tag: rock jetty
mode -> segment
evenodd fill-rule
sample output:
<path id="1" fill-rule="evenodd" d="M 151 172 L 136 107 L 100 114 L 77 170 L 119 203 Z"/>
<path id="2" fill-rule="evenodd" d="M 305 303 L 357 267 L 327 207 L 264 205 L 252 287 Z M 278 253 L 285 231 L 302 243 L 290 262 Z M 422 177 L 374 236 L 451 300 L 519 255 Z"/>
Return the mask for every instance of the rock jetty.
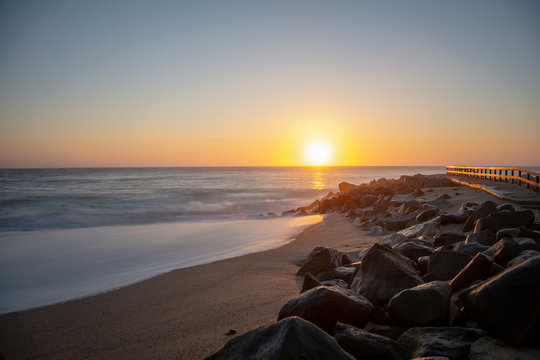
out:
<path id="1" fill-rule="evenodd" d="M 490 200 L 480 203 L 464 203 L 458 212 L 446 212 L 447 194 L 436 195 L 435 188 L 457 186 L 445 177 L 416 175 L 393 180 L 380 179 L 360 186 L 341 182 L 338 193 L 331 193 L 307 206 L 292 210 L 286 213 L 309 214 L 342 213 L 363 230 L 379 234 L 388 233 L 387 237 L 351 259 L 336 249 L 320 247 L 313 249 L 297 272 L 304 279 L 301 293 L 283 305 L 274 324 L 254 330 L 231 340 L 225 347 L 208 359 L 420 359 L 540 359 L 540 226 L 533 211 L 516 209 L 511 204 L 500 204 Z M 461 231 L 443 232 L 441 226 L 457 223 Z M 430 190 L 434 193 L 429 201 L 420 197 Z"/>

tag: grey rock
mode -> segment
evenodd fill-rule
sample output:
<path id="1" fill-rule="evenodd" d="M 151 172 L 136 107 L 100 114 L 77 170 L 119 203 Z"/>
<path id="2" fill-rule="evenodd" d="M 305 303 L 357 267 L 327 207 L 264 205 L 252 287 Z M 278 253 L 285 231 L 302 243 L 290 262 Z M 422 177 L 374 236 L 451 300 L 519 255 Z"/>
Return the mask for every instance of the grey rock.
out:
<path id="1" fill-rule="evenodd" d="M 305 273 L 302 287 L 301 292 L 302 293 L 312 288 L 317 287 L 322 285 L 320 281 L 312 274 L 310 272 L 306 272 L 308 273 Z"/>
<path id="2" fill-rule="evenodd" d="M 478 232 L 487 229 L 489 229 L 496 232 L 504 228 L 517 227 L 524 225 L 529 225 L 533 223 L 535 219 L 533 211 L 529 210 L 525 210 L 523 211 L 507 212 L 493 213 L 489 215 L 478 220 L 475 225 L 474 232 Z"/>
<path id="3" fill-rule="evenodd" d="M 493 262 L 489 257 L 479 252 L 450 282 L 450 286 L 453 292 L 457 292 L 465 288 L 477 280 L 484 280 L 488 278 L 491 274 Z"/>
<path id="4" fill-rule="evenodd" d="M 460 233 L 446 232 L 435 236 L 434 241 L 434 246 L 437 247 L 448 245 L 460 242 L 465 241 L 466 237 L 465 235 Z"/>
<path id="5" fill-rule="evenodd" d="M 387 230 L 396 231 L 406 228 L 409 223 L 415 220 L 416 213 L 412 213 L 410 214 L 391 218 L 386 221 L 385 225 Z"/>
<path id="6" fill-rule="evenodd" d="M 462 232 L 468 232 L 474 229 L 475 224 L 478 219 L 485 217 L 492 213 L 496 212 L 497 204 L 493 202 L 488 200 L 480 204 L 479 208 L 470 215 L 467 219 L 465 223 Z"/>
<path id="7" fill-rule="evenodd" d="M 340 279 L 348 283 L 349 283 L 355 271 L 355 267 L 338 267 L 334 268 L 320 272 L 315 276 L 319 281 L 323 281 L 336 279 Z"/>
<path id="8" fill-rule="evenodd" d="M 473 258 L 470 256 L 456 251 L 444 250 L 439 251 L 435 251 L 430 257 L 428 265 L 428 273 L 425 278 L 431 281 L 436 280 L 449 280 L 455 277 L 469 262 Z"/>
<path id="9" fill-rule="evenodd" d="M 408 240 L 408 237 L 402 234 L 396 233 L 395 233 L 390 236 L 378 242 L 379 244 L 384 245 L 391 247 L 395 245 Z"/>
<path id="10" fill-rule="evenodd" d="M 465 241 L 465 244 L 474 243 L 478 243 L 485 246 L 491 246 L 496 243 L 496 236 L 494 232 L 489 229 L 478 232 L 472 233 L 468 235 Z"/>
<path id="11" fill-rule="evenodd" d="M 330 287 L 320 286 L 309 290 L 288 301 L 281 309 L 278 316 L 278 320 L 291 316 L 297 316 L 313 323 L 328 333 L 332 332 L 337 321 L 345 322 L 362 328 L 366 324 L 374 310 L 373 306 L 368 299 L 353 293 L 349 290 L 336 286 Z"/>
<path id="12" fill-rule="evenodd" d="M 336 250 L 331 248 L 321 247 L 315 247 L 309 255 L 305 262 L 297 272 L 296 275 L 303 275 L 308 272 L 312 273 L 314 275 L 325 269 L 335 267 L 339 267 L 341 264 L 341 254 Z"/>
<path id="13" fill-rule="evenodd" d="M 472 212 L 468 211 L 464 212 L 456 213 L 444 213 L 440 215 L 440 220 L 441 226 L 445 225 L 454 224 L 460 224 L 465 222 Z"/>
<path id="14" fill-rule="evenodd" d="M 521 248 L 518 243 L 511 238 L 504 238 L 483 252 L 485 254 L 493 258 L 494 262 L 504 267 L 507 262 L 518 256 L 521 251 Z"/>
<path id="15" fill-rule="evenodd" d="M 538 316 L 540 312 L 540 256 L 535 256 L 516 266 L 510 268 L 476 287 L 471 288 L 461 293 L 459 298 L 468 314 L 473 319 L 487 332 L 492 336 L 503 340 L 513 345 L 527 344 L 537 342 L 540 337 L 540 320 Z"/>
<path id="16" fill-rule="evenodd" d="M 450 327 L 446 328 L 434 327 L 415 327 L 406 331 L 399 337 L 398 341 L 406 351 L 410 353 L 412 357 L 443 356 L 453 360 L 467 359 L 470 345 L 484 334 L 481 330 L 470 328 Z"/>
<path id="17" fill-rule="evenodd" d="M 439 211 L 439 209 L 437 208 L 432 208 L 424 210 L 417 215 L 416 218 L 417 221 L 426 221 L 433 218 L 438 215 Z"/>
<path id="18" fill-rule="evenodd" d="M 401 291 L 391 299 L 388 305 L 388 310 L 392 319 L 398 323 L 410 326 L 422 326 L 430 324 L 448 324 L 449 306 L 451 294 L 451 289 L 447 282 L 439 281 L 435 281 Z"/>
<path id="19" fill-rule="evenodd" d="M 372 323 L 369 323 L 363 328 L 371 333 L 383 336 L 389 338 L 393 340 L 397 340 L 402 333 L 407 330 L 407 328 L 387 325 L 376 324 Z"/>
<path id="20" fill-rule="evenodd" d="M 507 267 L 509 268 L 516 265 L 520 264 L 530 258 L 536 256 L 540 255 L 540 251 L 530 250 L 524 250 L 518 256 L 511 260 L 507 263 Z"/>
<path id="21" fill-rule="evenodd" d="M 531 238 L 521 237 L 515 237 L 517 238 L 513 238 L 513 239 L 520 247 L 522 251 L 527 250 L 533 250 L 540 251 L 540 246 L 535 240 Z"/>
<path id="22" fill-rule="evenodd" d="M 345 351 L 358 359 L 367 360 L 404 360 L 409 358 L 399 343 L 389 338 L 368 332 L 346 324 L 338 323 L 335 328 L 334 337 L 338 343 Z"/>
<path id="23" fill-rule="evenodd" d="M 416 262 L 419 257 L 431 255 L 434 250 L 433 246 L 428 245 L 424 242 L 420 241 L 406 241 L 408 242 L 403 242 L 394 246 L 393 249 L 400 253 L 402 255 Z"/>
<path id="24" fill-rule="evenodd" d="M 352 356 L 344 351 L 333 338 L 313 324 L 296 317 L 290 317 L 269 326 L 264 326 L 232 339 L 218 352 L 206 359 L 209 360 L 241 360 L 246 359 L 269 360 L 290 360 L 305 359 L 324 360 L 328 359 L 355 360 Z"/>
<path id="25" fill-rule="evenodd" d="M 366 234 L 376 236 L 382 235 L 384 234 L 384 230 L 382 226 L 376 226 Z"/>
<path id="26" fill-rule="evenodd" d="M 467 244 L 463 243 L 458 244 L 455 248 L 455 251 L 474 257 L 477 253 L 487 250 L 490 247 L 481 244 L 472 242 Z"/>
<path id="27" fill-rule="evenodd" d="M 402 290 L 422 284 L 423 281 L 415 269 L 412 262 L 407 258 L 392 249 L 382 245 L 374 244 L 365 256 L 360 266 L 359 270 L 355 275 L 351 283 L 351 289 L 358 293 L 367 297 L 376 306 L 385 305 L 389 299 Z"/>
<path id="28" fill-rule="evenodd" d="M 419 271 L 422 274 L 427 274 L 429 261 L 430 256 L 423 256 L 418 258 L 417 263 Z"/>
<path id="29" fill-rule="evenodd" d="M 438 231 L 439 226 L 440 226 L 438 217 L 420 224 L 413 225 L 409 227 L 398 232 L 398 233 L 406 236 L 409 238 L 415 237 L 419 237 L 423 235 L 428 236 L 435 236 Z"/>

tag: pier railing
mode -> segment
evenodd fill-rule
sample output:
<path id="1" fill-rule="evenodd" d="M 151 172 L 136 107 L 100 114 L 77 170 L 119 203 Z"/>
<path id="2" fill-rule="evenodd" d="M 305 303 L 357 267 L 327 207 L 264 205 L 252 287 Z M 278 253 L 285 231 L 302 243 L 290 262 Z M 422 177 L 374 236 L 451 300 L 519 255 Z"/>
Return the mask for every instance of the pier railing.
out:
<path id="1" fill-rule="evenodd" d="M 480 167 L 458 166 L 446 166 L 446 173 L 450 175 L 473 177 L 483 179 L 493 180 L 493 181 L 517 183 L 519 185 L 525 184 L 527 188 L 531 188 L 536 191 L 539 191 L 540 187 L 540 174 L 522 168 L 508 167 Z"/>

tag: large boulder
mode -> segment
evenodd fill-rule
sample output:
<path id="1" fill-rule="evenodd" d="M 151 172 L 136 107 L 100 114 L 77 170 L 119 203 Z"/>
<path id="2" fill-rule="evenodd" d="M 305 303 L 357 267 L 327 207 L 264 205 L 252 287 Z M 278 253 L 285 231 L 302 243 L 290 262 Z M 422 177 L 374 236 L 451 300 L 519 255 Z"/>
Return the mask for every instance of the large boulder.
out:
<path id="1" fill-rule="evenodd" d="M 525 348 L 518 348 L 511 346 L 506 343 L 489 336 L 483 336 L 471 344 L 469 352 L 469 359 L 472 360 L 536 360 L 540 359 L 540 346 Z"/>
<path id="2" fill-rule="evenodd" d="M 351 289 L 360 294 L 368 298 L 371 302 L 377 306 L 384 305 L 396 294 L 403 290 L 419 285 L 423 283 L 422 279 L 414 268 L 412 261 L 390 248 L 379 244 L 374 244 L 363 258 L 360 268 L 353 278 L 351 284 Z"/>
<path id="3" fill-rule="evenodd" d="M 309 290 L 288 301 L 281 309 L 278 316 L 278 320 L 291 316 L 297 316 L 309 321 L 318 326 L 330 334 L 333 330 L 337 321 L 348 323 L 362 328 L 367 322 L 374 310 L 373 305 L 364 297 L 353 293 L 349 290 L 338 286 L 327 287 L 323 285 Z"/>
<path id="4" fill-rule="evenodd" d="M 434 250 L 433 246 L 430 245 L 423 241 L 416 241 L 412 240 L 410 241 L 403 242 L 394 246 L 393 249 L 400 253 L 401 255 L 405 256 L 413 261 L 417 261 L 418 257 L 427 256 L 432 254 Z"/>
<path id="5" fill-rule="evenodd" d="M 493 213 L 489 215 L 478 220 L 474 229 L 474 232 L 478 232 L 487 229 L 491 229 L 494 233 L 504 228 L 518 227 L 532 224 L 534 222 L 535 218 L 534 214 L 532 210 L 525 210 L 523 211 L 507 212 Z"/>
<path id="6" fill-rule="evenodd" d="M 324 214 L 330 210 L 340 208 L 346 203 L 350 200 L 350 196 L 342 193 L 338 193 L 328 198 L 324 199 L 321 200 L 319 204 L 319 209 L 318 209 L 320 214 Z"/>
<path id="7" fill-rule="evenodd" d="M 434 252 L 430 257 L 428 265 L 428 273 L 425 278 L 431 281 L 436 280 L 441 280 L 446 281 L 455 277 L 469 262 L 473 258 L 470 256 L 456 251 L 446 250 L 440 250 Z"/>
<path id="8" fill-rule="evenodd" d="M 415 327 L 404 332 L 398 339 L 403 348 L 410 353 L 412 357 L 445 356 L 452 360 L 464 360 L 468 358 L 467 356 L 469 351 L 470 345 L 484 334 L 481 330 L 471 328 L 449 327 L 445 328 L 435 327 Z"/>
<path id="9" fill-rule="evenodd" d="M 468 232 L 474 229 L 475 224 L 478 219 L 485 217 L 496 211 L 497 204 L 489 200 L 482 203 L 479 208 L 469 215 L 465 223 L 462 232 Z"/>
<path id="10" fill-rule="evenodd" d="M 474 281 L 487 279 L 490 275 L 492 271 L 493 261 L 489 257 L 482 253 L 478 253 L 450 282 L 450 286 L 453 292 L 457 292 L 473 283 Z"/>
<path id="11" fill-rule="evenodd" d="M 321 247 L 315 247 L 309 255 L 305 262 L 297 272 L 296 275 L 304 275 L 309 272 L 315 275 L 321 271 L 327 269 L 341 266 L 341 254 L 336 250 L 331 248 Z"/>
<path id="12" fill-rule="evenodd" d="M 297 317 L 290 317 L 268 326 L 261 327 L 231 340 L 217 353 L 207 358 L 207 360 L 241 360 L 246 359 L 275 360 L 319 359 L 323 360 L 330 359 L 355 360 L 352 356 L 344 351 L 333 338 L 313 324 Z"/>
<path id="13" fill-rule="evenodd" d="M 325 281 L 329 280 L 340 279 L 348 283 L 349 283 L 355 271 L 355 267 L 338 267 L 334 268 L 320 272 L 315 277 L 320 281 Z"/>
<path id="14" fill-rule="evenodd" d="M 397 322 L 405 325 L 420 326 L 431 324 L 441 324 L 448 323 L 449 306 L 451 295 L 451 289 L 447 282 L 440 281 L 435 281 L 404 290 L 393 297 L 388 304 L 388 310 L 392 319 Z"/>
<path id="15" fill-rule="evenodd" d="M 438 215 L 439 211 L 439 209 L 437 208 L 430 208 L 425 210 L 424 210 L 421 212 L 416 216 L 416 220 L 422 222 L 422 221 L 426 221 L 433 218 Z"/>
<path id="16" fill-rule="evenodd" d="M 516 257 L 508 262 L 506 266 L 509 268 L 509 267 L 514 266 L 523 262 L 532 257 L 540 255 L 540 251 L 530 250 L 524 250 Z"/>
<path id="17" fill-rule="evenodd" d="M 491 246 L 496 243 L 496 237 L 494 232 L 488 229 L 482 231 L 469 234 L 466 239 L 465 242 L 466 244 L 473 243 L 478 243 L 482 245 L 489 246 Z"/>
<path id="18" fill-rule="evenodd" d="M 342 182 L 338 184 L 338 186 L 339 192 L 347 194 L 349 193 L 351 189 L 358 189 L 359 187 L 360 186 L 356 185 L 346 182 Z M 366 189 L 368 188 L 363 188 Z"/>
<path id="19" fill-rule="evenodd" d="M 367 360 L 404 360 L 409 358 L 399 343 L 389 338 L 379 335 L 374 334 L 347 324 L 337 323 L 334 332 L 334 337 L 338 343 L 345 351 L 358 359 Z"/>
<path id="20" fill-rule="evenodd" d="M 531 258 L 520 264 L 510 268 L 481 284 L 461 293 L 459 298 L 468 314 L 473 319 L 486 331 L 491 335 L 506 341 L 513 345 L 517 345 L 537 342 L 540 337 L 540 255 Z"/>
<path id="21" fill-rule="evenodd" d="M 448 245 L 460 242 L 465 241 L 466 237 L 465 235 L 460 233 L 446 232 L 447 233 L 438 234 L 434 239 L 434 246 L 437 247 Z"/>

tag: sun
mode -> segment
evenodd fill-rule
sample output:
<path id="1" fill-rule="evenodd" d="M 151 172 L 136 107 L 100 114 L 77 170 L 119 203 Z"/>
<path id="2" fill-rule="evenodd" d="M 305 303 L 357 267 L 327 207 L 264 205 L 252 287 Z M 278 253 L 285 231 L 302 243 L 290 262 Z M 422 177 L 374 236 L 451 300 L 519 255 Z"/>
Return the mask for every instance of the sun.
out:
<path id="1" fill-rule="evenodd" d="M 330 164 L 332 156 L 332 150 L 330 146 L 326 142 L 322 141 L 316 141 L 308 144 L 305 148 L 305 156 L 307 161 L 309 165 L 316 166 L 326 166 Z"/>

